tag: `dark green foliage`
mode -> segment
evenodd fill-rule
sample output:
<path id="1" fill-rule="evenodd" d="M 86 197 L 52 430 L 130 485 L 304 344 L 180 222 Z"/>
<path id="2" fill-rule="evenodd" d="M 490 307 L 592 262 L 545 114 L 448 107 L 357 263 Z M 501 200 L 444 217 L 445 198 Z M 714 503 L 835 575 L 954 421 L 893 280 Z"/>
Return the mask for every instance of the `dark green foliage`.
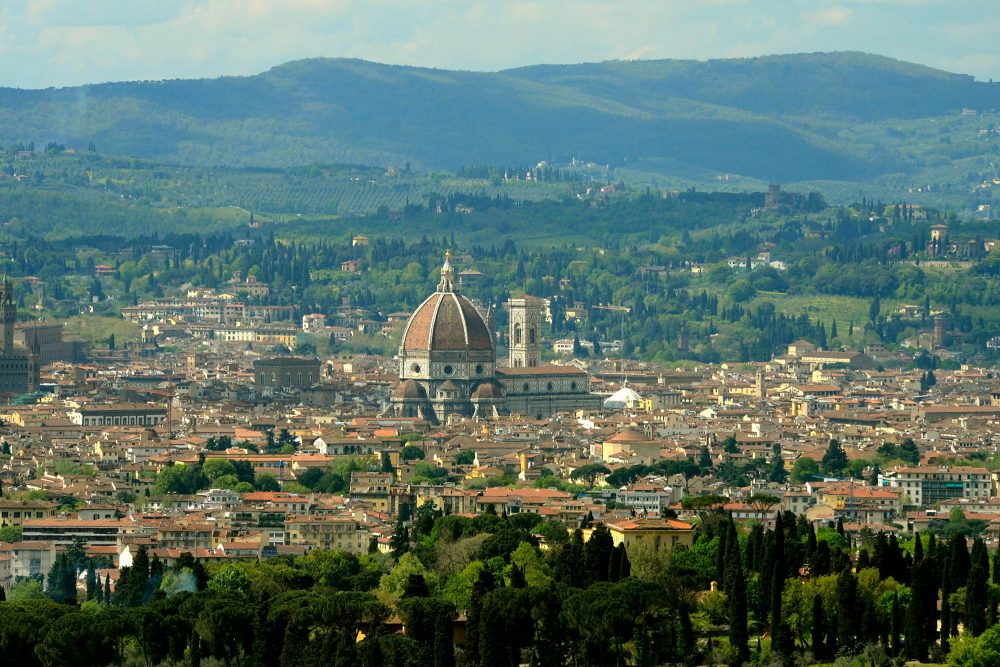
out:
<path id="1" fill-rule="evenodd" d="M 822 469 L 824 473 L 837 477 L 842 476 L 848 464 L 847 457 L 840 442 L 835 439 L 831 439 L 822 460 Z"/>
<path id="2" fill-rule="evenodd" d="M 749 657 L 747 592 L 745 575 L 740 554 L 739 544 L 734 529 L 730 534 L 727 544 L 725 567 L 727 586 L 727 593 L 729 597 L 729 641 L 735 652 L 734 665 L 742 665 Z"/>
<path id="3" fill-rule="evenodd" d="M 854 651 L 860 638 L 861 611 L 858 607 L 857 590 L 857 581 L 852 573 L 845 569 L 838 575 L 836 595 L 837 635 L 837 644 L 841 651 Z"/>
<path id="4" fill-rule="evenodd" d="M 973 636 L 979 636 L 986 628 L 987 611 L 989 584 L 989 569 L 988 558 L 985 545 L 982 540 L 977 538 L 974 542 L 972 550 L 972 562 L 967 581 L 965 599 L 965 607 L 963 617 L 966 630 Z"/>

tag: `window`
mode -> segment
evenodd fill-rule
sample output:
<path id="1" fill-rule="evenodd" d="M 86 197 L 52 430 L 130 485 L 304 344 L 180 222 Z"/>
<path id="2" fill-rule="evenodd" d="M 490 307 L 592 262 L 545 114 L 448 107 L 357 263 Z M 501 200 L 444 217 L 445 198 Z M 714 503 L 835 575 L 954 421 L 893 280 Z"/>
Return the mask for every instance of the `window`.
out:
<path id="1" fill-rule="evenodd" d="M 522 334 L 522 329 L 520 324 L 515 324 L 514 329 L 514 344 L 517 345 L 521 344 Z"/>
<path id="2" fill-rule="evenodd" d="M 453 366 L 449 365 L 445 365 L 443 369 L 444 374 L 449 376 L 453 374 L 454 370 Z"/>
<path id="3" fill-rule="evenodd" d="M 531 344 L 535 344 L 536 340 L 536 333 L 534 327 L 530 327 L 532 328 L 529 328 L 529 343 Z"/>
<path id="4" fill-rule="evenodd" d="M 420 374 L 421 370 L 421 366 L 419 364 L 413 363 L 415 364 L 412 364 L 410 369 L 412 374 Z"/>

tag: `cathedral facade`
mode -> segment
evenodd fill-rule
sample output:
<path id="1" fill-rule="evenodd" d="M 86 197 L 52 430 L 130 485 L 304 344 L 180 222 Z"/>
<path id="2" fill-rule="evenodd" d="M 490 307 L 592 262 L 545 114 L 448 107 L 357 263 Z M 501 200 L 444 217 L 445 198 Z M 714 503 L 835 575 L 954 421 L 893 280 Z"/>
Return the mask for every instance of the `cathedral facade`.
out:
<path id="1" fill-rule="evenodd" d="M 406 324 L 399 353 L 399 384 L 393 394 L 389 409 L 396 416 L 421 418 L 438 423 L 464 418 L 490 418 L 510 412 L 543 418 L 559 411 L 600 407 L 600 397 L 589 393 L 589 374 L 574 367 L 541 365 L 541 324 L 542 301 L 529 297 L 511 300 L 511 348 L 507 367 L 498 369 L 493 334 L 475 305 L 457 291 L 451 259 L 446 255 L 438 287 L 413 313 Z"/>

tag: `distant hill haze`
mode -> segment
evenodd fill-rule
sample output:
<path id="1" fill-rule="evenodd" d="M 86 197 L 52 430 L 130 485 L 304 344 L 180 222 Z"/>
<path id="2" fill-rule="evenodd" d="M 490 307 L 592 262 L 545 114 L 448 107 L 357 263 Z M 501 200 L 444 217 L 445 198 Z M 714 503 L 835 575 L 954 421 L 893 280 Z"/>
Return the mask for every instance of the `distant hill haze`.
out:
<path id="1" fill-rule="evenodd" d="M 1000 107 L 1000 85 L 877 56 L 857 53 L 828 53 L 707 61 L 616 61 L 592 64 L 534 66 L 492 73 L 454 71 L 385 65 L 357 60 L 319 59 L 290 62 L 255 76 L 104 84 L 45 90 L 0 89 L 0 145 L 55 142 L 82 147 L 94 143 L 102 153 L 132 155 L 155 160 L 202 165 L 285 166 L 317 163 L 400 164 L 407 162 L 424 169 L 454 169 L 467 164 L 532 164 L 543 159 L 561 165 L 573 157 L 614 166 L 641 165 L 646 171 L 680 173 L 726 172 L 777 181 L 866 179 L 909 169 L 903 154 L 853 134 L 856 127 Z"/>

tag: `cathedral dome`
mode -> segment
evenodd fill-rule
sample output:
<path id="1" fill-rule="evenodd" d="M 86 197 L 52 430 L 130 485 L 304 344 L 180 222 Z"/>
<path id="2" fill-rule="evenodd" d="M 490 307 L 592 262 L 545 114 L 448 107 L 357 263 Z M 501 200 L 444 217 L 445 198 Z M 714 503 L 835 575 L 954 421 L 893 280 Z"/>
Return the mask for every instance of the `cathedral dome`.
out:
<path id="1" fill-rule="evenodd" d="M 400 400 L 422 400 L 427 398 L 426 390 L 418 383 L 412 380 L 404 380 L 398 386 L 394 392 L 393 397 Z"/>
<path id="2" fill-rule="evenodd" d="M 460 351 L 493 351 L 493 343 L 491 334 L 483 318 L 473 304 L 465 297 L 454 291 L 453 272 L 450 262 L 447 258 L 441 272 L 441 281 L 436 292 L 430 295 L 417 309 L 408 321 L 403 337 L 401 349 L 405 352 Z"/>

